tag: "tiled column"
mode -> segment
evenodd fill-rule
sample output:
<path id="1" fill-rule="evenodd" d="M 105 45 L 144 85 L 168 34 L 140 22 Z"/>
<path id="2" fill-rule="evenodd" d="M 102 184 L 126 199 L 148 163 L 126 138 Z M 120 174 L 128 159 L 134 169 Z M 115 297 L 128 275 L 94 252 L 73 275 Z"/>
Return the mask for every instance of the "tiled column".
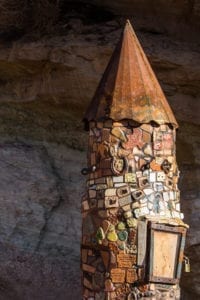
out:
<path id="1" fill-rule="evenodd" d="M 99 122 L 90 122 L 88 157 L 88 170 L 82 170 L 84 174 L 88 173 L 87 192 L 82 200 L 83 229 L 82 238 L 82 257 L 83 283 L 83 299 L 135 299 L 134 297 L 150 296 L 161 293 L 162 289 L 174 299 L 177 292 L 177 284 L 169 285 L 149 282 L 149 274 L 148 233 L 148 224 L 157 224 L 173 226 L 183 225 L 179 202 L 180 194 L 177 185 L 179 173 L 176 162 L 175 151 L 175 130 L 170 125 L 143 124 L 135 128 L 132 121 L 115 122 L 109 120 L 103 123 Z M 154 270 L 159 277 L 159 271 Z M 161 232 L 160 239 L 164 238 Z M 162 245 L 167 246 L 164 240 Z M 170 275 L 170 270 L 165 271 Z M 168 264 L 167 268 L 173 267 Z"/>

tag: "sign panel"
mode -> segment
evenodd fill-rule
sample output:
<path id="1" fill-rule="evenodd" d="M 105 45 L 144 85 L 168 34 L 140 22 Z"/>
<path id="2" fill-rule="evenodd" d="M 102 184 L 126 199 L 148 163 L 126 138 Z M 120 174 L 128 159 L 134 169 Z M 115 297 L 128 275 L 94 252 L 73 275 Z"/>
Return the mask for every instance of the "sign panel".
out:
<path id="1" fill-rule="evenodd" d="M 150 282 L 155 282 L 172 284 L 176 284 L 180 277 L 181 269 L 183 258 L 183 254 L 185 242 L 186 228 L 178 226 L 169 226 L 161 224 L 150 223 L 149 227 L 150 233 L 149 250 L 150 254 L 149 259 L 149 268 L 147 278 Z"/>

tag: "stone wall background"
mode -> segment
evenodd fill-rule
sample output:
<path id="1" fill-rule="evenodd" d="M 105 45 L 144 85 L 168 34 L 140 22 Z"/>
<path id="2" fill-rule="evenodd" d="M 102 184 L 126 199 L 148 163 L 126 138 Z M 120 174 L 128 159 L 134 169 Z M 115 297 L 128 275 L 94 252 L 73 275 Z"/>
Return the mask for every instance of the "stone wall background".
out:
<path id="1" fill-rule="evenodd" d="M 183 273 L 182 283 L 183 291 L 183 299 L 200 299 L 200 231 L 199 227 L 200 161 L 200 40 L 199 36 L 200 22 L 200 5 L 198 0 L 156 1 L 127 0 L 103 1 L 36 1 L 41 15 L 31 6 L 19 16 L 19 10 L 13 10 L 14 0 L 5 1 L 1 0 L 0 27 L 0 205 L 0 299 L 23 300 L 80 299 L 79 247 L 81 226 L 80 203 L 81 196 L 84 192 L 85 179 L 79 172 L 86 164 L 87 133 L 83 131 L 82 116 L 92 96 L 119 37 L 126 18 L 129 17 L 179 122 L 180 127 L 177 134 L 177 158 L 181 173 L 179 186 L 181 190 L 182 208 L 185 215 L 185 222 L 191 225 L 188 234 L 186 251 L 191 260 L 191 273 Z M 25 1 L 20 0 L 21 7 L 25 8 Z M 51 11 L 49 3 L 56 5 Z M 16 19 L 12 19 L 14 11 Z M 5 3 L 10 5 L 5 9 Z"/>

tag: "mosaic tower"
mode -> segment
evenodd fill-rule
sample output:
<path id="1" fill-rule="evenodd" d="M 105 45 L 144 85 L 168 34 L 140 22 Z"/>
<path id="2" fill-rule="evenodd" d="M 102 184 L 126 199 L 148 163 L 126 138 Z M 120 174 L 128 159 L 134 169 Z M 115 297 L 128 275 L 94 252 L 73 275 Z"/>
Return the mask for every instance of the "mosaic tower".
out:
<path id="1" fill-rule="evenodd" d="M 177 186 L 179 175 L 176 159 L 175 144 L 177 123 L 158 82 L 131 26 L 128 20 L 124 30 L 86 113 L 84 120 L 89 133 L 88 165 L 82 172 L 87 178 L 87 192 L 82 200 L 82 215 L 83 219 L 81 255 L 83 294 L 83 299 L 97 300 L 112 299 L 138 299 L 144 296 L 157 300 L 164 291 L 169 299 L 179 299 L 179 289 L 178 285 L 181 271 L 186 230 L 187 225 L 182 221 L 183 215 L 180 210 L 180 193 Z"/>

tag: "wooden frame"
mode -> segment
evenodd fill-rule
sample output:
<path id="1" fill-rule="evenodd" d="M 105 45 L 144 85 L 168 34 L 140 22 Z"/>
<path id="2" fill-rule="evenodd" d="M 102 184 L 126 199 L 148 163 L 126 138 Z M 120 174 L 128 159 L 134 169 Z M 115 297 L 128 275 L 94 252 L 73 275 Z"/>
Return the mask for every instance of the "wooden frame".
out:
<path id="1" fill-rule="evenodd" d="M 149 261 L 147 275 L 147 280 L 151 282 L 160 283 L 176 284 L 180 279 L 184 248 L 185 244 L 186 228 L 177 226 L 172 226 L 160 224 L 149 222 L 149 239 L 148 243 L 149 257 Z"/>

